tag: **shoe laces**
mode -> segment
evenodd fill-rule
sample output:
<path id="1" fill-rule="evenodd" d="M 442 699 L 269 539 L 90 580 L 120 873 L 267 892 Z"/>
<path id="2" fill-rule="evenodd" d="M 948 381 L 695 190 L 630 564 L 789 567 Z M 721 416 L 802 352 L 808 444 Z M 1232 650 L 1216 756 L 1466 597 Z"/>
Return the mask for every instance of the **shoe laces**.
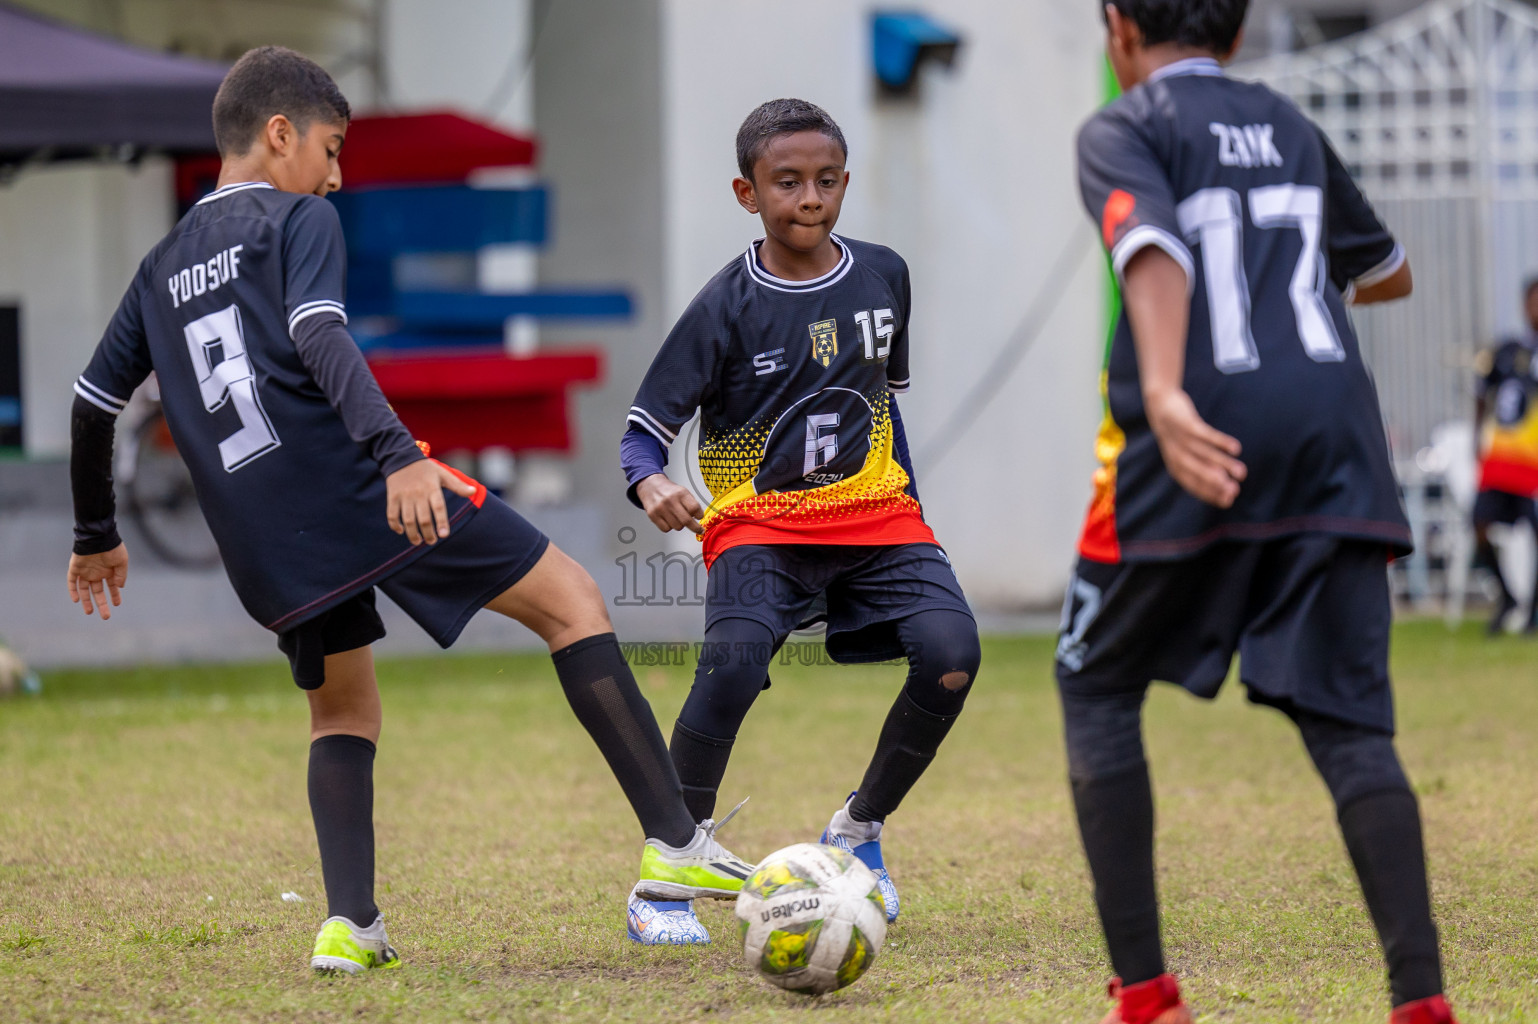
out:
<path id="1" fill-rule="evenodd" d="M 717 835 L 741 809 L 751 797 L 747 797 L 739 803 L 718 822 L 711 818 L 706 818 L 699 823 L 699 827 L 714 846 L 726 852 L 717 839 Z"/>

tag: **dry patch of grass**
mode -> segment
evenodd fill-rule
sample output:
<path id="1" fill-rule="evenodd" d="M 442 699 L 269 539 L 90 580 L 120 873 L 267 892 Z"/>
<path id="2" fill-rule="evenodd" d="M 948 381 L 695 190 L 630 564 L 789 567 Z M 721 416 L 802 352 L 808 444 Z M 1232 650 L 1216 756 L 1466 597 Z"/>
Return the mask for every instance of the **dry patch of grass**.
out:
<path id="1" fill-rule="evenodd" d="M 641 838 L 601 760 L 568 712 L 543 657 L 449 657 L 382 662 L 387 724 L 377 769 L 380 900 L 407 968 L 362 978 L 315 979 L 305 966 L 324 903 L 305 796 L 306 710 L 280 663 L 51 675 L 42 698 L 0 704 L 0 1019 L 8 1021 L 291 1021 L 352 1017 L 377 1021 L 803 1021 L 1093 1021 L 1104 1011 L 1098 995 L 1108 973 L 1070 812 L 1047 638 L 990 640 L 979 685 L 940 759 L 888 827 L 888 855 L 905 907 L 872 974 L 847 991 L 814 1001 L 768 989 L 741 967 L 727 903 L 703 908 L 718 944 L 704 949 L 644 950 L 627 943 L 622 912 Z M 1230 693 L 1210 708 L 1164 688 L 1150 698 L 1148 736 L 1160 801 L 1161 882 L 1169 956 L 1204 1020 L 1382 1022 L 1387 1012 L 1379 955 L 1322 788 L 1285 720 Z M 1403 754 L 1422 796 L 1450 985 L 1466 1021 L 1538 1021 L 1538 748 L 1538 647 L 1414 623 L 1396 637 Z M 853 669 L 782 666 L 746 724 L 722 798 L 754 797 L 723 838 L 747 857 L 813 837 L 856 781 L 902 672 L 890 666 Z M 657 715 L 670 723 L 690 684 L 687 668 L 640 670 Z"/>

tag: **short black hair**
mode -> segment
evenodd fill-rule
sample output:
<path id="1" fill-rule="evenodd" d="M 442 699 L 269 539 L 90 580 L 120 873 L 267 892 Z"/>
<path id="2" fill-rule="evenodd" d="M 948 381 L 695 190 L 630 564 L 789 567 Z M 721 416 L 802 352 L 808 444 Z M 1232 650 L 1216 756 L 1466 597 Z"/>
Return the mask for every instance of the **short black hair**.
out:
<path id="1" fill-rule="evenodd" d="M 812 103 L 800 99 L 782 98 L 763 103 L 744 120 L 737 133 L 736 144 L 738 167 L 743 178 L 753 181 L 753 169 L 770 142 L 776 137 L 806 131 L 819 132 L 837 144 L 847 159 L 848 147 L 843 134 L 838 125 L 826 111 Z"/>
<path id="2" fill-rule="evenodd" d="M 1249 0 L 1107 0 L 1125 17 L 1131 20 L 1143 34 L 1145 46 L 1171 42 L 1224 55 L 1232 51 L 1246 16 Z M 1103 11 L 1106 0 L 1097 0 Z"/>
<path id="3" fill-rule="evenodd" d="M 350 122 L 351 112 L 349 104 L 331 77 L 317 63 L 293 50 L 277 46 L 264 46 L 247 51 L 230 69 L 217 92 L 213 107 L 213 127 L 217 146 L 221 156 L 239 156 L 247 153 L 259 132 L 274 115 L 283 114 L 303 133 L 315 120 Z"/>

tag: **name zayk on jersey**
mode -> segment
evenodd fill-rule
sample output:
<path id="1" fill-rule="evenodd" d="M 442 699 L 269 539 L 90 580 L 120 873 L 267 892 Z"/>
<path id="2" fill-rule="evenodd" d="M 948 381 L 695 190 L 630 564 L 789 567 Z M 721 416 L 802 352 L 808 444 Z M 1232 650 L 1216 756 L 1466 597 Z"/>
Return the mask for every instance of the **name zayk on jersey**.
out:
<path id="1" fill-rule="evenodd" d="M 1215 60 L 1182 62 L 1102 110 L 1086 124 L 1079 137 L 1080 184 L 1085 204 L 1100 226 L 1118 280 L 1134 255 L 1152 245 L 1182 264 L 1192 290 L 1183 384 L 1204 420 L 1241 441 L 1248 475 L 1232 508 L 1219 510 L 1187 494 L 1168 473 L 1146 417 L 1130 323 L 1123 313 L 1110 343 L 1102 383 L 1106 412 L 1097 447 L 1101 464 L 1080 545 L 1082 557 L 1105 563 L 1184 558 L 1219 540 L 1264 540 L 1308 531 L 1381 541 L 1399 551 L 1409 550 L 1410 532 L 1399 501 L 1377 396 L 1346 309 L 1344 290 L 1384 281 L 1404 263 L 1404 255 L 1319 131 L 1290 101 L 1264 86 L 1226 79 Z"/>
<path id="2" fill-rule="evenodd" d="M 890 395 L 907 390 L 909 290 L 906 264 L 886 247 L 834 237 L 842 255 L 835 269 L 815 280 L 794 283 L 771 276 L 757 260 L 757 242 L 714 277 L 689 306 L 661 348 L 638 391 L 628 419 L 669 445 L 698 409 L 701 414 L 697 459 L 712 499 L 703 521 L 707 563 L 729 547 L 744 544 L 797 543 L 880 545 L 935 541 L 895 454 Z"/>
<path id="3" fill-rule="evenodd" d="M 1538 337 L 1526 342 L 1511 340 L 1481 355 L 1477 391 L 1490 405 L 1491 421 L 1486 429 L 1486 453 L 1481 465 L 1480 490 L 1495 490 L 1527 497 L 1538 493 L 1538 355 Z"/>

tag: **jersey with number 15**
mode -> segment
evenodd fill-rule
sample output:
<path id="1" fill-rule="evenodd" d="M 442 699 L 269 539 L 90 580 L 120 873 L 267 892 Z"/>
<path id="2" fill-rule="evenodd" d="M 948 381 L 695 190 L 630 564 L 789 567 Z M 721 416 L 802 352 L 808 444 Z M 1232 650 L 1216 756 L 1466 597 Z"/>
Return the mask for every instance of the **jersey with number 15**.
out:
<path id="1" fill-rule="evenodd" d="M 1248 474 L 1231 509 L 1209 507 L 1184 491 L 1167 472 L 1144 411 L 1133 336 L 1125 313 L 1115 327 L 1103 378 L 1106 415 L 1097 445 L 1101 463 L 1080 546 L 1082 557 L 1108 563 L 1183 558 L 1219 541 L 1269 539 L 1305 532 L 1360 538 L 1405 552 L 1411 540 L 1393 476 L 1377 395 L 1347 312 L 1345 293 L 1387 279 L 1406 258 L 1319 131 L 1289 100 L 1260 84 L 1229 80 L 1214 60 L 1194 59 L 1169 66 L 1091 118 L 1079 136 L 1079 172 L 1084 201 L 1097 222 L 1119 280 L 1135 254 L 1156 246 L 1184 267 L 1191 291 L 1183 385 L 1206 422 L 1241 441 Z"/>
<path id="2" fill-rule="evenodd" d="M 689 305 L 659 351 L 638 390 L 627 420 L 667 446 L 699 410 L 698 462 L 712 501 L 704 517 L 704 557 L 709 564 L 725 549 L 743 544 L 816 544 L 879 546 L 935 542 L 902 459 L 890 395 L 908 390 L 910 292 L 908 270 L 902 258 L 885 246 L 832 236 L 841 258 L 825 276 L 803 282 L 776 278 L 761 264 L 758 241 L 714 276 Z"/>
<path id="3" fill-rule="evenodd" d="M 156 372 L 166 420 L 237 593 L 252 616 L 272 630 L 286 629 L 396 570 L 428 549 L 414 548 L 387 528 L 385 481 L 378 462 L 353 438 L 298 354 L 291 333 L 307 318 L 325 315 L 344 319 L 345 248 L 334 206 L 318 196 L 284 193 L 262 182 L 229 185 L 202 199 L 146 257 L 75 389 L 82 398 L 115 415 L 152 370 Z M 446 494 L 453 515 L 463 501 Z"/>

